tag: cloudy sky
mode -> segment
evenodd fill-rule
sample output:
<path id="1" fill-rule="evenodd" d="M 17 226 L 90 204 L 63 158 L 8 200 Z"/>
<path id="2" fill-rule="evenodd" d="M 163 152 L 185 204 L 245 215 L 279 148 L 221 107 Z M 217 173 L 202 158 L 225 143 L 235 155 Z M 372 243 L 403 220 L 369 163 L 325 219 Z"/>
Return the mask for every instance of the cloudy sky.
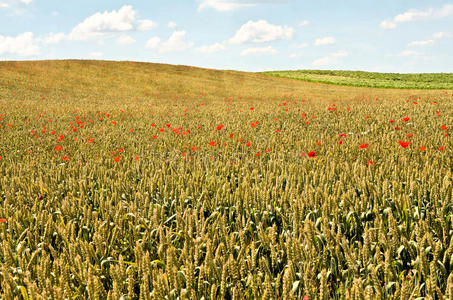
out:
<path id="1" fill-rule="evenodd" d="M 253 71 L 299 69 L 337 69 L 388 72 L 453 72 L 453 2 L 437 0 L 381 0 L 377 1 L 349 0 L 345 1 L 259 0 L 163 0 L 141 1 L 110 0 L 92 1 L 0 0 L 0 60 L 64 59 L 68 58 L 87 59 L 127 60 L 189 65 L 211 68 Z"/>

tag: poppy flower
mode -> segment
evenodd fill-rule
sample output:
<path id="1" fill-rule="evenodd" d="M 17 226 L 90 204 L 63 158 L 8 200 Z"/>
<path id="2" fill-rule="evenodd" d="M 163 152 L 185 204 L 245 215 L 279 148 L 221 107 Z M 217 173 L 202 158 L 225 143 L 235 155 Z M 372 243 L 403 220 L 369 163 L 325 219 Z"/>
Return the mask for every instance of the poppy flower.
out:
<path id="1" fill-rule="evenodd" d="M 234 134 L 230 134 L 229 137 L 232 138 L 234 137 Z"/>
<path id="2" fill-rule="evenodd" d="M 112 125 L 116 125 L 118 123 L 116 121 L 112 121 Z"/>
<path id="3" fill-rule="evenodd" d="M 444 149 L 444 146 L 440 146 L 438 150 L 441 151 L 445 150 Z"/>
<path id="4" fill-rule="evenodd" d="M 55 135 L 57 133 L 55 131 L 51 131 L 50 133 L 51 135 Z"/>
<path id="5" fill-rule="evenodd" d="M 131 128 L 129 131 L 132 132 L 134 132 L 134 129 Z"/>
<path id="6" fill-rule="evenodd" d="M 155 135 L 154 134 L 152 138 L 154 139 L 157 139 L 157 136 Z"/>
<path id="7" fill-rule="evenodd" d="M 368 144 L 361 144 L 359 147 L 362 149 L 364 149 L 368 147 L 370 145 Z"/>
<path id="8" fill-rule="evenodd" d="M 134 159 L 134 161 L 138 161 L 139 160 L 139 156 L 136 156 Z"/>
<path id="9" fill-rule="evenodd" d="M 341 137 L 345 137 L 348 135 L 344 133 L 340 133 L 340 134 L 337 135 Z"/>
<path id="10" fill-rule="evenodd" d="M 166 129 L 163 128 L 159 129 L 159 132 L 164 132 L 165 130 Z"/>
<path id="11" fill-rule="evenodd" d="M 370 165 L 373 165 L 374 164 L 372 160 L 369 160 L 367 163 L 368 167 Z"/>
<path id="12" fill-rule="evenodd" d="M 404 148 L 406 148 L 412 143 L 410 142 L 405 142 L 400 140 L 399 142 L 398 140 L 399 144 Z"/>
<path id="13" fill-rule="evenodd" d="M 250 110 L 254 110 L 254 107 L 250 107 Z"/>
<path id="14" fill-rule="evenodd" d="M 420 151 L 425 151 L 426 149 L 426 147 L 422 146 L 420 147 L 419 148 Z"/>
<path id="15" fill-rule="evenodd" d="M 222 129 L 222 128 L 225 126 L 221 124 L 216 127 L 216 128 L 218 131 Z"/>
<path id="16" fill-rule="evenodd" d="M 166 123 L 166 127 L 169 128 L 170 128 L 171 125 L 168 123 Z"/>
<path id="17" fill-rule="evenodd" d="M 209 145 L 214 146 L 216 145 L 216 142 L 215 141 L 211 141 L 210 140 Z"/>
<path id="18" fill-rule="evenodd" d="M 94 139 L 89 139 L 88 138 L 87 143 L 93 143 L 94 141 Z"/>
<path id="19" fill-rule="evenodd" d="M 1 218 L 0 221 L 0 223 L 6 223 L 7 221 L 7 219 L 3 218 Z"/>
<path id="20" fill-rule="evenodd" d="M 388 122 L 392 123 L 395 123 L 395 120 L 391 120 Z"/>
<path id="21" fill-rule="evenodd" d="M 262 154 L 259 152 L 254 155 L 256 156 L 260 156 Z"/>
<path id="22" fill-rule="evenodd" d="M 187 154 L 187 152 L 183 152 L 182 155 L 184 158 Z"/>
<path id="23" fill-rule="evenodd" d="M 315 157 L 316 155 L 317 154 L 313 151 L 309 151 L 311 152 L 308 152 L 308 156 L 311 157 Z"/>
<path id="24" fill-rule="evenodd" d="M 300 153 L 300 156 L 305 156 L 305 153 Z"/>
<path id="25" fill-rule="evenodd" d="M 245 144 L 247 145 L 245 146 L 250 147 L 251 146 L 251 142 L 249 142 Z"/>
<path id="26" fill-rule="evenodd" d="M 119 153 L 123 153 L 124 151 L 125 150 L 121 148 L 119 149 L 118 150 Z"/>
<path id="27" fill-rule="evenodd" d="M 320 146 L 323 144 L 319 141 L 315 143 L 319 146 Z"/>
<path id="28" fill-rule="evenodd" d="M 268 153 L 270 152 L 270 149 L 266 149 L 265 152 Z"/>
<path id="29" fill-rule="evenodd" d="M 443 130 L 447 130 L 449 128 L 447 126 L 443 125 L 441 125 L 441 129 Z"/>
<path id="30" fill-rule="evenodd" d="M 282 131 L 279 129 L 277 129 L 276 132 L 279 133 Z"/>
<path id="31" fill-rule="evenodd" d="M 55 147 L 55 151 L 61 151 L 62 150 L 62 146 L 59 145 Z"/>
<path id="32" fill-rule="evenodd" d="M 121 158 L 118 156 L 116 157 L 114 157 L 114 161 L 117 162 L 119 162 Z"/>
<path id="33" fill-rule="evenodd" d="M 0 160 L 2 160 L 2 156 L 0 156 Z"/>
<path id="34" fill-rule="evenodd" d="M 411 137 L 414 135 L 412 133 L 408 133 L 407 132 L 406 137 Z"/>
<path id="35" fill-rule="evenodd" d="M 197 149 L 198 148 L 194 146 L 192 147 L 191 148 L 192 151 L 196 151 Z"/>
<path id="36" fill-rule="evenodd" d="M 69 159 L 69 157 L 67 156 L 63 156 L 62 159 L 64 161 L 68 161 Z"/>
<path id="37" fill-rule="evenodd" d="M 406 118 L 402 118 L 403 123 L 404 122 L 408 122 L 410 119 L 410 117 L 404 117 Z"/>
<path id="38" fill-rule="evenodd" d="M 339 146 L 340 145 L 344 142 L 343 141 L 341 138 L 338 142 Z"/>
<path id="39" fill-rule="evenodd" d="M 400 130 L 402 128 L 398 127 L 395 127 L 395 130 Z"/>

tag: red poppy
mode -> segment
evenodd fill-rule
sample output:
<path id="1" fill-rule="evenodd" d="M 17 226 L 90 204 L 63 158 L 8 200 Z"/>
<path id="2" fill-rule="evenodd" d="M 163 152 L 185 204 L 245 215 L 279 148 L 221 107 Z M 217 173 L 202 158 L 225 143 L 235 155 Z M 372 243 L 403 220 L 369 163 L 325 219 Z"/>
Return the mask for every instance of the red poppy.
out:
<path id="1" fill-rule="evenodd" d="M 319 141 L 315 143 L 319 146 L 321 146 L 322 143 Z"/>
<path id="2" fill-rule="evenodd" d="M 400 130 L 402 128 L 398 127 L 395 127 L 395 130 Z"/>
<path id="3" fill-rule="evenodd" d="M 184 158 L 187 154 L 187 152 L 183 152 L 182 155 Z"/>
<path id="4" fill-rule="evenodd" d="M 116 121 L 112 121 L 112 125 L 116 125 L 118 123 Z"/>
<path id="5" fill-rule="evenodd" d="M 64 161 L 68 161 L 69 159 L 69 157 L 67 156 L 63 156 L 62 159 Z"/>
<path id="6" fill-rule="evenodd" d="M 420 151 L 425 151 L 426 149 L 426 147 L 422 146 L 420 147 L 419 148 Z"/>
<path id="7" fill-rule="evenodd" d="M 388 122 L 392 123 L 395 123 L 395 120 L 391 120 Z"/>
<path id="8" fill-rule="evenodd" d="M 118 148 L 118 152 L 122 153 L 123 151 L 124 153 L 124 149 L 120 148 L 119 150 Z"/>
<path id="9" fill-rule="evenodd" d="M 270 149 L 266 149 L 265 152 L 268 153 L 270 152 Z"/>
<path id="10" fill-rule="evenodd" d="M 133 132 L 134 132 L 134 129 L 131 129 L 128 131 Z"/>
<path id="11" fill-rule="evenodd" d="M 118 156 L 116 157 L 114 157 L 114 161 L 117 162 L 119 162 L 121 158 Z"/>
<path id="12" fill-rule="evenodd" d="M 410 119 L 410 117 L 406 117 L 401 120 L 404 122 L 408 122 Z"/>
<path id="13" fill-rule="evenodd" d="M 216 127 L 216 128 L 218 131 L 222 129 L 222 128 L 225 126 L 221 124 Z"/>
<path id="14" fill-rule="evenodd" d="M 308 156 L 311 157 L 315 157 L 316 156 L 316 152 L 312 151 L 310 152 L 308 152 Z"/>
<path id="15" fill-rule="evenodd" d="M 0 161 L 2 158 L 2 156 L 0 156 Z"/>
<path id="16" fill-rule="evenodd" d="M 414 135 L 412 133 L 408 133 L 407 132 L 406 137 L 411 137 Z"/>
<path id="17" fill-rule="evenodd" d="M 262 154 L 258 152 L 258 153 L 255 154 L 255 156 L 260 156 Z"/>
<path id="18" fill-rule="evenodd" d="M 251 142 L 249 142 L 245 144 L 247 145 L 245 146 L 250 147 L 251 146 Z"/>
<path id="19" fill-rule="evenodd" d="M 282 131 L 279 129 L 277 129 L 276 132 L 279 133 Z"/>
<path id="20" fill-rule="evenodd" d="M 254 110 L 254 107 L 250 107 L 250 110 Z"/>
<path id="21" fill-rule="evenodd" d="M 94 141 L 94 139 L 89 139 L 88 138 L 87 143 L 93 143 Z"/>
<path id="22" fill-rule="evenodd" d="M 166 123 L 166 127 L 169 128 L 170 128 L 170 124 L 168 123 Z"/>
<path id="23" fill-rule="evenodd" d="M 55 147 L 55 151 L 61 151 L 62 150 L 62 146 L 59 145 Z"/>
<path id="24" fill-rule="evenodd" d="M 443 130 L 447 130 L 449 128 L 447 126 L 443 125 L 441 125 L 441 129 Z"/>
<path id="25" fill-rule="evenodd" d="M 251 127 L 255 128 L 256 124 L 255 123 L 251 123 Z"/>
<path id="26" fill-rule="evenodd" d="M 137 156 L 133 159 L 136 161 L 138 161 L 139 160 L 139 156 Z"/>
<path id="27" fill-rule="evenodd" d="M 210 140 L 209 145 L 214 146 L 216 145 L 216 142 L 215 141 L 211 141 Z"/>
<path id="28" fill-rule="evenodd" d="M 438 150 L 441 151 L 445 150 L 444 149 L 444 146 L 440 146 Z"/>
<path id="29" fill-rule="evenodd" d="M 166 129 L 163 128 L 159 129 L 159 132 L 164 132 L 165 130 Z"/>
<path id="30" fill-rule="evenodd" d="M 50 133 L 51 135 L 55 135 L 57 133 L 55 131 L 51 131 Z"/>
<path id="31" fill-rule="evenodd" d="M 60 141 L 64 139 L 64 135 L 60 134 L 58 138 L 58 141 Z"/>
<path id="32" fill-rule="evenodd" d="M 198 148 L 194 146 L 192 147 L 191 148 L 192 151 L 196 151 L 197 149 Z"/>
<path id="33" fill-rule="evenodd" d="M 233 136 L 235 135 L 231 133 L 229 136 L 231 138 L 235 137 Z"/>
<path id="34" fill-rule="evenodd" d="M 305 156 L 305 153 L 300 153 L 300 156 Z"/>
<path id="35" fill-rule="evenodd" d="M 343 141 L 341 138 L 338 142 L 339 146 L 340 145 L 344 142 Z"/>
<path id="36" fill-rule="evenodd" d="M 157 139 L 157 136 L 155 135 L 154 134 L 152 138 L 154 139 Z"/>
<path id="37" fill-rule="evenodd" d="M 372 160 L 369 160 L 367 163 L 368 167 L 370 165 L 373 165 L 374 164 Z"/>
<path id="38" fill-rule="evenodd" d="M 362 149 L 364 149 L 368 147 L 370 145 L 368 144 L 361 144 L 359 147 Z"/>
<path id="39" fill-rule="evenodd" d="M 0 223 L 6 223 L 7 221 L 7 219 L 3 218 L 1 218 L 0 221 Z"/>
<path id="40" fill-rule="evenodd" d="M 412 143 L 410 142 L 398 141 L 400 145 L 404 148 L 406 148 Z"/>
<path id="41" fill-rule="evenodd" d="M 340 133 L 340 134 L 337 135 L 341 137 L 345 137 L 348 135 L 344 133 Z"/>

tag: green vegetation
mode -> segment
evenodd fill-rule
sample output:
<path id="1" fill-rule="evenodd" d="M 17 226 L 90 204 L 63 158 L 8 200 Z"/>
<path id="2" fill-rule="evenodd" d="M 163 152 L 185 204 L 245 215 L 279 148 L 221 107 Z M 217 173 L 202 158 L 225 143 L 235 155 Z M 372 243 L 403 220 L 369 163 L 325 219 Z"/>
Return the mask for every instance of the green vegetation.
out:
<path id="1" fill-rule="evenodd" d="M 285 78 L 295 79 L 305 81 L 341 85 L 362 87 L 385 88 L 414 89 L 453 89 L 453 73 L 427 73 L 409 74 L 387 73 L 382 73 L 358 71 L 340 71 L 318 70 L 299 70 L 295 71 L 278 71 L 262 72 L 262 74 Z"/>

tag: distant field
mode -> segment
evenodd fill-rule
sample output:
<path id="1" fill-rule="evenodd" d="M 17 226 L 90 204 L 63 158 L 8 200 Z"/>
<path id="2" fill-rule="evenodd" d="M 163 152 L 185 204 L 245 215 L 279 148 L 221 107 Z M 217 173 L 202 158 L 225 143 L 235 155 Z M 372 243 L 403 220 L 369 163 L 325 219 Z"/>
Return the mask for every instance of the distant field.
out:
<path id="1" fill-rule="evenodd" d="M 279 77 L 288 78 L 311 82 L 315 82 L 340 85 L 363 87 L 386 88 L 413 89 L 453 89 L 453 73 L 429 73 L 409 74 L 387 73 L 381 73 L 357 71 L 301 70 L 296 71 L 279 71 L 261 72 L 264 74 Z"/>
<path id="2" fill-rule="evenodd" d="M 302 299 L 453 299 L 453 138 L 453 90 L 382 89 L 329 85 L 266 76 L 261 74 L 147 63 L 71 60 L 59 61 L 0 62 L 0 299 Z"/>

